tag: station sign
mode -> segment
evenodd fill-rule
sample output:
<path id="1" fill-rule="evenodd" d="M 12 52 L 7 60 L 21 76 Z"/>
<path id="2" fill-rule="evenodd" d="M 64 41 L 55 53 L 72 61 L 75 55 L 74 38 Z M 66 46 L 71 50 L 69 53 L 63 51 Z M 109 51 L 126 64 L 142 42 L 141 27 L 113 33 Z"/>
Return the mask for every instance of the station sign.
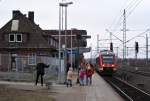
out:
<path id="1" fill-rule="evenodd" d="M 84 47 L 80 47 L 78 48 L 72 49 L 72 54 L 78 54 L 76 53 L 82 54 L 88 52 L 92 51 L 91 50 L 91 47 L 86 48 Z M 71 49 L 67 49 L 67 53 L 70 54 L 71 54 Z"/>
<path id="2" fill-rule="evenodd" d="M 77 50 L 76 49 L 72 49 L 72 54 L 77 54 Z M 71 49 L 67 50 L 67 53 L 70 54 L 71 54 Z"/>
<path id="3" fill-rule="evenodd" d="M 79 54 L 86 53 L 86 52 L 90 52 L 91 51 L 91 47 L 87 48 L 82 48 L 84 47 L 81 48 L 80 46 L 79 50 Z"/>

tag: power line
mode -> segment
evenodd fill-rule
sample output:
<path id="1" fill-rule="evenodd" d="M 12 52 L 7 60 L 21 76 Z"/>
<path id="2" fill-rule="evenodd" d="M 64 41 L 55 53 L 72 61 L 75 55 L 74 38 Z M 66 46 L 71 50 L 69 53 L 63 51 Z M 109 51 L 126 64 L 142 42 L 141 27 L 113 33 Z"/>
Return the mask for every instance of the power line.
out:
<path id="1" fill-rule="evenodd" d="M 132 14 L 135 9 L 143 0 L 139 0 L 141 1 L 138 1 L 128 14 L 127 17 L 128 19 L 128 16 Z"/>
<path id="2" fill-rule="evenodd" d="M 150 30 L 148 28 L 147 30 L 137 35 L 126 41 L 126 43 L 134 39 L 139 36 L 144 34 Z"/>
<path id="3" fill-rule="evenodd" d="M 130 12 L 125 15 L 127 16 L 128 19 L 129 15 L 131 15 L 135 9 L 142 2 L 142 0 L 131 0 L 129 3 L 126 7 L 124 7 L 120 10 L 123 11 L 125 8 L 126 12 Z M 109 27 L 109 29 L 114 29 L 113 32 L 116 32 L 117 29 L 117 26 L 120 27 L 122 23 L 122 18 L 123 18 L 123 15 L 122 14 L 119 17 L 117 17 L 117 20 L 115 19 L 114 22 L 111 24 L 111 26 Z M 114 25 L 114 27 L 112 27 Z M 122 13 L 122 12 L 121 12 Z"/>
<path id="4" fill-rule="evenodd" d="M 114 29 L 113 33 L 114 32 L 116 32 L 116 28 L 119 24 L 120 27 L 121 23 L 120 23 L 122 20 L 122 16 L 123 18 L 122 11 L 124 10 L 125 6 L 123 5 L 125 5 L 127 1 L 125 1 L 121 7 L 121 10 L 119 11 L 121 11 L 118 17 L 118 14 L 112 23 L 109 28 L 110 29 Z M 115 26 L 112 28 L 113 24 Z"/>
<path id="5" fill-rule="evenodd" d="M 139 1 L 140 0 L 131 0 L 127 6 L 126 8 L 123 8 L 127 10 L 132 8 L 135 4 L 135 3 Z"/>

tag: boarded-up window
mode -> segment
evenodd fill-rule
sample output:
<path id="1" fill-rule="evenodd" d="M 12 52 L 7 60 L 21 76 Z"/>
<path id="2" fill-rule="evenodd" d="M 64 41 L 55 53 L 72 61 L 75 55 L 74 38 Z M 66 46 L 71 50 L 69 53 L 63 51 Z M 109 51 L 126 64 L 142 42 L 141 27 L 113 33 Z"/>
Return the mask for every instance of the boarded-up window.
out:
<path id="1" fill-rule="evenodd" d="M 19 25 L 19 20 L 12 20 L 11 32 L 12 31 L 18 31 Z"/>

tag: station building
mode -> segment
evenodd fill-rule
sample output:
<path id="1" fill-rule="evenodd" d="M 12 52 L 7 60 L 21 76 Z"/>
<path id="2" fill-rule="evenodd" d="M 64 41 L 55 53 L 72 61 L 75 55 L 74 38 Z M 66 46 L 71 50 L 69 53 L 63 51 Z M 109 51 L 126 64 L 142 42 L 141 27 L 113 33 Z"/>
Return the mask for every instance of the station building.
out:
<path id="1" fill-rule="evenodd" d="M 35 65 L 36 65 L 38 61 L 44 61 L 48 62 L 52 60 L 57 58 L 58 60 L 58 48 L 59 44 L 58 39 L 58 30 L 43 30 L 39 25 L 35 23 L 34 18 L 34 12 L 29 10 L 28 15 L 24 14 L 22 14 L 19 10 L 15 10 L 13 11 L 12 12 L 12 17 L 0 30 L 0 71 L 24 71 L 31 72 L 35 69 Z M 72 38 L 73 42 L 74 56 L 75 63 L 79 60 L 83 59 L 83 53 L 78 53 L 80 52 L 76 50 L 82 47 L 86 47 L 87 43 L 86 38 L 82 37 L 78 39 L 75 35 L 85 35 L 86 37 L 87 33 L 86 30 L 79 30 L 75 29 L 77 30 L 72 30 L 72 32 L 74 36 Z M 69 57 L 69 51 L 71 47 L 71 42 L 70 37 L 72 36 L 67 36 L 67 62 L 70 61 Z M 61 37 L 61 47 L 64 43 L 64 37 Z M 67 30 L 67 35 L 71 35 L 71 30 Z M 62 31 L 62 35 L 64 35 L 64 31 Z"/>

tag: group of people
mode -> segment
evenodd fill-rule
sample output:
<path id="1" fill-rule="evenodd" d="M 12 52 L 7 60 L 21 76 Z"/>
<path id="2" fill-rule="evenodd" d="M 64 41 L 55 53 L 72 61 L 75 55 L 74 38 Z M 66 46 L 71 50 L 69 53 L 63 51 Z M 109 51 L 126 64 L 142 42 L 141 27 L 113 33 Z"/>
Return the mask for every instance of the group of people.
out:
<path id="1" fill-rule="evenodd" d="M 88 85 L 90 84 L 91 86 L 92 82 L 92 76 L 94 73 L 94 69 L 93 65 L 89 63 L 85 64 L 86 63 L 81 63 L 79 67 L 79 74 L 78 72 L 79 75 L 78 76 L 79 82 L 81 86 Z"/>
<path id="2" fill-rule="evenodd" d="M 77 81 L 79 81 L 80 85 L 82 86 L 90 84 L 91 86 L 92 82 L 92 76 L 94 73 L 94 68 L 92 64 L 88 63 L 81 63 L 78 68 L 78 72 Z M 41 86 L 43 86 L 43 77 L 45 73 L 45 70 L 44 69 L 49 67 L 50 66 L 43 63 L 38 63 L 36 67 L 36 72 L 37 70 L 36 75 L 37 73 L 36 78 L 35 85 L 37 85 L 39 77 L 41 78 Z M 67 83 L 66 81 L 67 88 L 68 86 L 72 87 L 73 73 L 73 68 L 69 65 L 67 66 L 69 66 L 67 70 L 67 79 L 66 77 Z"/>
<path id="3" fill-rule="evenodd" d="M 81 63 L 79 66 L 78 70 L 77 83 L 79 83 L 81 87 L 82 86 L 87 85 L 91 85 L 92 83 L 92 76 L 94 73 L 94 68 L 92 64 L 88 63 L 84 64 L 86 63 Z M 67 72 L 67 81 L 66 84 L 68 88 L 69 84 L 71 88 L 72 86 L 73 74 L 73 70 L 72 72 L 73 68 L 72 70 L 71 66 Z"/>

